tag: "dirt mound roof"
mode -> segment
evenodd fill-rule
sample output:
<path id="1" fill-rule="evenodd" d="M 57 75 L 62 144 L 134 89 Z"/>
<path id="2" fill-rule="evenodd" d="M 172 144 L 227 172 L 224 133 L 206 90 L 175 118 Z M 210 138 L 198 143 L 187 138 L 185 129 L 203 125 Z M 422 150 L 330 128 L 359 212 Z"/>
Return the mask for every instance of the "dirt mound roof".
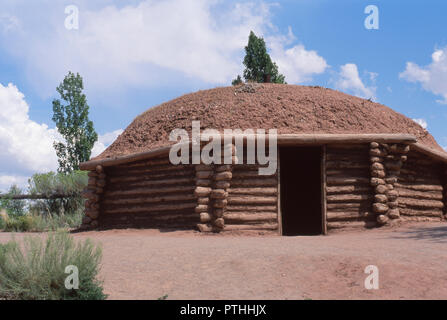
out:
<path id="1" fill-rule="evenodd" d="M 155 148 L 172 144 L 169 140 L 169 134 L 173 129 L 183 128 L 190 132 L 193 120 L 200 120 L 202 130 L 208 128 L 222 130 L 226 128 L 239 129 L 277 129 L 279 134 L 354 133 L 395 133 L 412 134 L 424 145 L 436 150 L 443 150 L 428 132 L 412 120 L 386 106 L 326 88 L 291 85 L 265 84 L 249 84 L 236 87 L 222 87 L 188 94 L 150 109 L 137 117 L 117 139 L 114 143 L 95 159 L 103 159 L 151 150 Z"/>

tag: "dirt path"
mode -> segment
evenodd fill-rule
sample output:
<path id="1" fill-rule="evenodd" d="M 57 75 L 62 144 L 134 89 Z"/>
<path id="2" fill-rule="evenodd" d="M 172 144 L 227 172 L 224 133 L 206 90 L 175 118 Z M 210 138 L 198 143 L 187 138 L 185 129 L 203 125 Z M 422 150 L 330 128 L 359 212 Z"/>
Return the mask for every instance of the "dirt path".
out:
<path id="1" fill-rule="evenodd" d="M 169 299 L 392 299 L 447 299 L 447 225 L 439 223 L 413 225 L 394 230 L 386 229 L 336 234 L 329 236 L 299 237 L 216 235 L 207 236 L 194 232 L 179 231 L 173 232 L 161 232 L 157 230 L 114 230 L 99 232 L 88 232 L 75 234 L 76 238 L 91 238 L 102 243 L 104 250 L 103 265 L 101 275 L 105 281 L 105 290 L 112 299 L 155 299 L 167 294 Z M 365 267 L 372 264 L 379 268 L 379 290 L 365 290 L 364 281 L 367 276 L 364 272 Z M 11 235 L 0 232 L 0 242 L 7 241 Z"/>

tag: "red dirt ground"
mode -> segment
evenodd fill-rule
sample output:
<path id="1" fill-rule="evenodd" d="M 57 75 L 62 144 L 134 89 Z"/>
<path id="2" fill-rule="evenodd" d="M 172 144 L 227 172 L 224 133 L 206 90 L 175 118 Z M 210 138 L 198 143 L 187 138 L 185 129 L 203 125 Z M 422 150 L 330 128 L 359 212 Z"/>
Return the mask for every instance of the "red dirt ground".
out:
<path id="1" fill-rule="evenodd" d="M 267 129 L 276 128 L 279 134 L 320 133 L 406 133 L 415 135 L 420 142 L 431 148 L 443 151 L 430 134 L 418 124 L 401 114 L 383 105 L 326 88 L 291 85 L 267 84 L 251 84 L 237 87 L 224 87 L 188 94 L 150 109 L 137 117 L 109 148 L 95 159 L 100 159 L 147 151 L 158 147 L 170 145 L 169 135 L 174 128 L 183 128 L 191 133 L 192 120 L 200 120 L 202 130 L 207 128 L 221 130 L 226 128 L 241 129 Z"/>
<path id="2" fill-rule="evenodd" d="M 252 236 L 224 235 L 205 235 L 191 231 L 164 232 L 157 230 L 116 230 L 75 233 L 77 239 L 91 238 L 102 243 L 104 256 L 101 276 L 105 282 L 105 291 L 110 295 L 110 299 L 156 299 L 167 294 L 169 299 L 382 299 L 447 299 L 447 225 L 443 223 L 419 223 L 393 229 L 388 228 L 340 233 L 328 236 L 298 237 L 281 237 L 276 235 Z M 371 264 L 379 268 L 379 290 L 365 290 L 364 281 L 367 276 L 364 272 L 365 267 Z M 0 243 L 9 240 L 11 235 L 6 233 L 0 233 Z"/>

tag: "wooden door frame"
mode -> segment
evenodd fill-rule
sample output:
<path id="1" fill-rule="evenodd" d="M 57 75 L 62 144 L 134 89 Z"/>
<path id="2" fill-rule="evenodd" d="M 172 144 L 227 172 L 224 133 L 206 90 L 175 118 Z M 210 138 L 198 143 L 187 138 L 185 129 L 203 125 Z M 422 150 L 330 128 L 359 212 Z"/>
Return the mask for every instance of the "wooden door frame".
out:
<path id="1" fill-rule="evenodd" d="M 326 145 L 320 145 L 321 151 L 321 170 L 320 168 L 321 175 L 321 182 L 320 180 L 321 188 L 321 206 L 322 228 L 322 235 L 327 235 L 327 206 L 326 199 L 327 201 L 326 192 Z M 281 180 L 280 149 L 280 145 L 277 148 L 277 207 L 278 227 L 278 231 L 279 235 L 283 235 L 282 215 L 281 208 Z M 298 148 L 301 146 L 294 146 Z"/>
<path id="2" fill-rule="evenodd" d="M 278 145 L 277 150 L 277 201 L 278 221 L 278 231 L 279 235 L 283 235 L 281 206 L 281 196 L 280 177 L 280 148 Z"/>
<path id="3" fill-rule="evenodd" d="M 321 206 L 322 215 L 321 213 L 322 219 L 322 233 L 323 235 L 327 235 L 327 206 L 326 185 L 326 145 L 323 145 L 321 150 L 322 154 L 321 159 Z"/>

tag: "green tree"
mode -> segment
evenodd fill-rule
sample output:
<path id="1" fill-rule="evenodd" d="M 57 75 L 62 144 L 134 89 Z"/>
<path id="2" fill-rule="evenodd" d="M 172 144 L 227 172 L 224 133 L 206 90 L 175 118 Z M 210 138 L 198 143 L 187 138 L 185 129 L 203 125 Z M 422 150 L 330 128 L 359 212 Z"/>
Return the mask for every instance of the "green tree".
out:
<path id="1" fill-rule="evenodd" d="M 88 119 L 89 107 L 87 103 L 86 96 L 82 93 L 83 87 L 83 81 L 81 75 L 69 72 L 61 84 L 57 87 L 57 91 L 60 95 L 63 102 L 58 99 L 53 100 L 53 119 L 59 132 L 64 138 L 65 142 L 55 142 L 54 147 L 58 157 L 59 167 L 58 171 L 64 173 L 69 173 L 75 170 L 79 170 L 79 163 L 89 160 L 94 143 L 98 140 L 98 136 L 93 127 L 93 122 Z"/>
<path id="2" fill-rule="evenodd" d="M 265 41 L 262 37 L 257 37 L 252 30 L 249 36 L 248 44 L 245 48 L 246 54 L 243 63 L 246 67 L 243 74 L 246 81 L 251 81 L 261 83 L 265 82 L 280 83 L 285 83 L 285 76 L 279 73 L 277 64 L 272 61 L 270 56 L 267 52 Z"/>

